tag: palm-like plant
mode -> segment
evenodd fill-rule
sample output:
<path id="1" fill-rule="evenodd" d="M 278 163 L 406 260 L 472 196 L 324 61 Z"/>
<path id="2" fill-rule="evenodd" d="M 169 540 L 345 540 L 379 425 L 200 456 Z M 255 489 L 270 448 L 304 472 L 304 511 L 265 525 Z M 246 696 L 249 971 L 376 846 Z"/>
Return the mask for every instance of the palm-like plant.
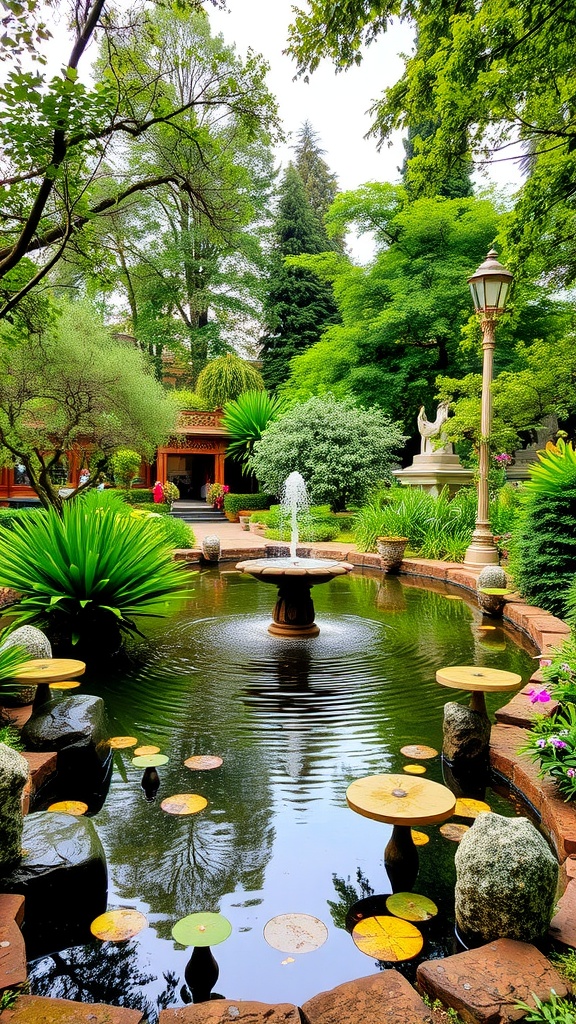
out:
<path id="1" fill-rule="evenodd" d="M 75 642 L 81 637 L 114 627 L 124 632 L 137 631 L 133 617 L 164 616 L 187 589 L 188 577 L 185 569 L 174 562 L 171 549 L 157 529 L 155 521 L 118 513 L 111 505 L 104 504 L 96 491 L 82 499 L 65 504 L 61 516 L 52 509 L 41 512 L 33 519 L 15 524 L 8 536 L 0 536 L 0 586 L 13 587 L 22 597 L 7 613 L 17 624 L 31 622 Z"/>
<path id="2" fill-rule="evenodd" d="M 14 680 L 14 674 L 25 663 L 30 660 L 30 656 L 24 648 L 18 645 L 13 645 L 6 647 L 0 645 L 0 700 L 16 697 L 23 687 Z M 0 635 L 0 642 L 4 642 L 7 638 L 7 630 Z"/>
<path id="3" fill-rule="evenodd" d="M 260 439 L 268 424 L 280 418 L 286 408 L 286 403 L 283 399 L 276 397 L 271 398 L 263 391 L 257 391 L 251 390 L 239 395 L 237 399 L 227 402 L 224 407 L 223 424 L 230 434 L 232 439 L 228 446 L 228 454 L 238 461 L 246 463 L 250 457 L 255 442 Z"/>

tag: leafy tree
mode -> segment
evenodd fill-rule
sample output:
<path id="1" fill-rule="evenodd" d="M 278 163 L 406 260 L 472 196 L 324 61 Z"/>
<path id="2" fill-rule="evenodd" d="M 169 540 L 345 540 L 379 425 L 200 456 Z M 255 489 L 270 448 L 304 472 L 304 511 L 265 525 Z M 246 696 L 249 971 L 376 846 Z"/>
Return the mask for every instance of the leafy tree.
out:
<path id="1" fill-rule="evenodd" d="M 360 409 L 349 400 L 339 402 L 330 395 L 322 398 L 316 397 L 295 406 L 279 419 L 268 426 L 261 439 L 254 444 L 250 466 L 267 492 L 279 494 L 284 481 L 292 471 L 299 471 L 305 479 L 312 503 L 317 504 L 329 503 L 334 511 L 340 511 L 364 498 L 368 490 L 379 482 L 391 479 L 390 467 L 404 440 L 400 428 L 378 409 Z"/>
<path id="2" fill-rule="evenodd" d="M 305 349 L 318 340 L 323 330 L 329 323 L 336 322 L 338 316 L 330 285 L 320 280 L 313 271 L 301 267 L 287 266 L 284 261 L 286 256 L 323 252 L 329 247 L 329 243 L 307 198 L 302 179 L 294 166 L 290 164 L 285 173 L 280 189 L 278 207 L 274 224 L 274 247 L 264 303 L 264 310 L 267 332 L 263 339 L 261 356 L 263 377 L 268 389 L 275 390 L 288 375 L 290 359 L 298 352 Z"/>
<path id="3" fill-rule="evenodd" d="M 536 245 L 540 247 L 545 269 L 563 283 L 576 280 L 575 181 L 576 173 L 576 109 L 572 100 L 576 55 L 573 44 L 576 16 L 572 0 L 558 0 L 552 6 L 544 0 L 511 0 L 504 4 L 488 0 L 465 0 L 456 6 L 449 0 L 353 0 L 336 6 L 329 0 L 314 0 L 307 13 L 297 9 L 289 47 L 298 64 L 299 74 L 314 70 L 323 56 L 330 56 L 341 68 L 362 62 L 362 42 L 370 42 L 385 30 L 390 16 L 414 19 L 419 46 L 407 60 L 403 76 L 375 103 L 373 132 L 384 142 L 393 130 L 426 123 L 434 126 L 429 135 L 420 135 L 418 150 L 410 162 L 410 177 L 418 189 L 433 194 L 467 149 L 473 152 L 475 163 L 514 158 L 517 139 L 523 144 L 528 174 L 509 230 L 519 261 L 527 259 Z"/>
<path id="4" fill-rule="evenodd" d="M 162 355 L 167 349 L 180 377 L 192 384 L 208 358 L 226 351 L 239 323 L 254 320 L 260 312 L 263 259 L 260 236 L 273 176 L 270 136 L 265 123 L 249 123 L 241 110 L 233 110 L 223 119 L 222 104 L 208 105 L 200 120 L 195 108 L 179 116 L 185 131 L 174 146 L 163 124 L 151 128 L 145 137 L 125 146 L 129 173 L 139 177 L 176 169 L 194 185 L 195 194 L 209 202 L 218 215 L 211 219 L 202 202 L 196 202 L 171 181 L 135 198 L 123 210 L 111 212 L 90 231 L 100 251 L 101 283 L 117 305 L 119 288 L 125 299 L 131 330 L 141 347 L 152 356 L 160 379 L 163 370 Z M 244 78 L 246 69 L 220 36 L 212 39 L 207 19 L 201 15 L 191 17 L 179 11 L 159 9 L 149 16 L 149 34 L 140 47 L 153 58 L 160 38 L 165 52 L 179 54 L 177 63 L 165 61 L 164 81 L 171 84 L 178 106 L 184 108 L 194 94 L 210 90 L 215 63 L 232 78 Z M 93 252 L 89 251 L 81 262 L 89 279 L 93 277 Z"/>
<path id="5" fill-rule="evenodd" d="M 309 269 L 332 283 L 342 322 L 328 327 L 318 345 L 292 360 L 290 377 L 283 392 L 301 398 L 331 390 L 338 394 L 353 393 L 361 403 L 381 406 L 391 417 L 401 419 L 411 434 L 420 405 L 433 402 L 435 376 L 444 368 L 459 372 L 479 368 L 478 338 L 464 350 L 461 346 L 462 330 L 471 313 L 466 279 L 495 237 L 498 219 L 494 205 L 488 199 L 421 199 L 411 202 L 402 186 L 370 183 L 355 191 L 340 194 L 327 214 L 328 231 L 343 232 L 354 222 L 360 232 L 372 231 L 379 251 L 372 264 L 363 268 L 336 254 L 301 257 L 290 262 Z M 502 344 L 499 351 L 501 360 L 508 348 Z"/>
<path id="6" fill-rule="evenodd" d="M 547 340 L 536 339 L 530 346 L 520 342 L 516 347 L 517 367 L 499 372 L 492 384 L 493 412 L 491 443 L 493 451 L 511 451 L 522 446 L 522 435 L 536 431 L 546 416 L 554 415 L 567 422 L 576 410 L 576 346 L 573 330 L 562 337 L 548 336 Z M 437 380 L 437 397 L 442 401 L 451 401 L 454 414 L 446 423 L 446 434 L 453 442 L 468 441 L 477 449 L 480 439 L 480 418 L 482 379 L 480 374 L 469 374 L 459 380 L 442 375 Z M 566 320 L 573 315 L 567 309 Z"/>
<path id="7" fill-rule="evenodd" d="M 7 316 L 59 261 L 72 241 L 99 218 L 130 203 L 134 197 L 169 185 L 189 201 L 190 206 L 218 228 L 232 214 L 210 177 L 214 151 L 205 145 L 209 133 L 203 123 L 207 114 L 241 121 L 248 138 L 257 135 L 263 124 L 275 126 L 276 108 L 264 82 L 266 64 L 252 53 L 243 66 L 216 46 L 210 52 L 174 47 L 172 38 L 157 31 L 150 14 L 143 8 L 130 7 L 119 14 L 105 9 L 105 0 L 88 0 L 84 5 L 74 1 L 71 21 L 74 37 L 62 73 L 49 80 L 38 65 L 30 71 L 15 45 L 13 66 L 0 90 L 0 138 L 4 155 L 3 186 L 9 186 L 2 205 L 3 243 L 0 249 L 0 276 L 3 297 L 0 316 Z M 165 162 L 125 167 L 125 143 L 136 139 L 145 150 L 151 137 L 161 140 Z M 85 85 L 80 71 L 94 34 L 102 41 L 95 85 Z M 196 151 L 203 174 L 194 173 L 177 158 L 182 147 Z M 31 29 L 24 30 L 15 14 L 16 43 L 30 46 Z M 186 95 L 179 95 L 173 83 L 178 76 L 186 85 Z M 184 9 L 198 11 L 198 2 L 191 0 Z M 204 72 L 195 79 L 199 66 Z"/>
<path id="8" fill-rule="evenodd" d="M 211 361 L 199 375 L 197 383 L 197 390 L 199 397 L 207 402 L 209 408 L 221 408 L 228 402 L 236 399 L 245 392 L 252 391 L 262 391 L 264 386 L 261 374 L 246 361 L 241 359 L 236 353 L 230 353 Z"/>
<path id="9" fill-rule="evenodd" d="M 133 345 L 114 339 L 87 302 L 67 306 L 44 333 L 22 338 L 16 330 L 5 323 L 0 343 L 0 455 L 5 463 L 23 462 L 32 485 L 43 505 L 61 510 L 64 501 L 49 474 L 64 454 L 76 446 L 96 452 L 95 464 L 91 465 L 93 479 L 116 449 L 129 446 L 144 459 L 151 460 L 158 445 L 167 440 L 175 426 L 177 407 L 154 377 L 143 355 Z"/>

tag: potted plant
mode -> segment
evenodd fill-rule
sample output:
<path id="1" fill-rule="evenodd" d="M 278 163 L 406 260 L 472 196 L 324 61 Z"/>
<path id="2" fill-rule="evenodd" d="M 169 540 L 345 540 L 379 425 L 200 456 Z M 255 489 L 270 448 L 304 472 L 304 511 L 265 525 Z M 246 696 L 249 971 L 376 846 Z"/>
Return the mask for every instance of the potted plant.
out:
<path id="1" fill-rule="evenodd" d="M 382 561 L 382 568 L 384 572 L 393 573 L 398 573 L 404 556 L 404 552 L 408 541 L 408 537 L 390 536 L 381 536 L 376 538 L 377 549 Z"/>

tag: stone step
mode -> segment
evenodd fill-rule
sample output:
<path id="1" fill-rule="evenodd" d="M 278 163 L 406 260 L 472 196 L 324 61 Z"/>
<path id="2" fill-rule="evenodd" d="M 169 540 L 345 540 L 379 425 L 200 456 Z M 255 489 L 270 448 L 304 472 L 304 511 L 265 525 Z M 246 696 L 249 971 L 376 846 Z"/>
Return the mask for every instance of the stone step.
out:
<path id="1" fill-rule="evenodd" d="M 0 894 L 0 992 L 8 988 L 16 989 L 27 981 L 27 960 L 24 940 L 20 928 L 23 922 L 24 910 L 24 896 L 17 894 Z"/>
<path id="2" fill-rule="evenodd" d="M 397 970 L 389 969 L 376 974 L 344 983 L 329 991 L 320 993 L 304 1003 L 301 1009 L 305 1024 L 428 1024 L 432 1019 L 430 1010 L 409 982 Z"/>
<path id="3" fill-rule="evenodd" d="M 218 999 L 160 1011 L 159 1024 L 232 1024 L 292 1024 L 301 1024 L 301 1018 L 297 1007 L 291 1004 L 269 1004 L 251 1001 L 236 1001 L 225 999 Z"/>
<path id="4" fill-rule="evenodd" d="M 433 999 L 437 999 L 457 1012 L 467 1024 L 501 1024 L 519 1020 L 522 1015 L 515 1005 L 519 999 L 534 1007 L 533 993 L 542 1001 L 549 1001 L 552 989 L 560 998 L 569 994 L 569 987 L 547 958 L 533 945 L 510 939 L 499 939 L 481 947 L 441 959 L 430 960 L 420 964 L 417 969 L 417 985 Z"/>
<path id="5" fill-rule="evenodd" d="M 563 894 L 558 903 L 556 912 L 550 924 L 549 935 L 554 941 L 571 948 L 576 948 L 576 878 L 571 878 Z"/>
<path id="6" fill-rule="evenodd" d="M 145 1024 L 146 1019 L 140 1011 L 99 1003 L 81 1003 L 70 1000 L 29 995 L 23 995 L 18 997 L 13 1007 L 2 1011 L 2 1024 Z"/>

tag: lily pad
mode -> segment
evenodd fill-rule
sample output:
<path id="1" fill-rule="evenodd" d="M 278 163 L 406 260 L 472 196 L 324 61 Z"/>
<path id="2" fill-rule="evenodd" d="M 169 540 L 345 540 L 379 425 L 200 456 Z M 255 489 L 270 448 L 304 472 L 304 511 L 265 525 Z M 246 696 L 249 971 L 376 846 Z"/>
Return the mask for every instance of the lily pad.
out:
<path id="1" fill-rule="evenodd" d="M 184 761 L 185 766 L 192 770 L 211 770 L 221 766 L 223 762 L 222 758 L 216 755 L 194 755 Z"/>
<path id="2" fill-rule="evenodd" d="M 85 814 L 88 810 L 88 805 L 84 802 L 73 800 L 64 800 L 62 801 L 55 802 L 48 806 L 47 810 L 49 811 L 66 813 L 71 815 L 78 816 Z"/>
<path id="3" fill-rule="evenodd" d="M 264 937 L 270 946 L 283 952 L 292 953 L 304 953 L 312 951 L 323 945 L 328 936 L 328 931 L 324 923 L 319 919 L 310 915 L 298 913 L 290 913 L 276 916 L 268 921 L 264 928 Z"/>
<path id="4" fill-rule="evenodd" d="M 91 923 L 90 928 L 91 933 L 103 941 L 121 942 L 131 938 L 147 927 L 148 922 L 145 916 L 136 910 L 128 908 L 122 908 L 115 910 L 109 911 L 99 916 Z"/>
<path id="5" fill-rule="evenodd" d="M 160 747 L 153 745 L 145 745 L 137 747 L 134 751 L 134 757 L 147 756 L 154 755 L 160 753 Z"/>
<path id="6" fill-rule="evenodd" d="M 138 745 L 138 738 L 130 736 L 118 736 L 109 739 L 108 744 L 110 748 L 115 750 L 128 748 Z"/>
<path id="7" fill-rule="evenodd" d="M 50 689 L 59 690 L 69 690 L 77 688 L 81 686 L 81 682 L 77 680 L 68 680 L 64 681 L 58 681 L 50 684 Z"/>
<path id="8" fill-rule="evenodd" d="M 430 838 L 427 834 L 422 832 L 418 830 L 412 829 L 411 834 L 412 840 L 415 846 L 423 846 L 429 843 Z"/>
<path id="9" fill-rule="evenodd" d="M 141 767 L 145 768 L 150 767 L 157 767 L 166 764 L 169 759 L 167 755 L 159 754 L 147 755 L 137 756 L 132 759 L 132 764 L 137 767 Z"/>
<path id="10" fill-rule="evenodd" d="M 437 750 L 429 746 L 417 744 L 404 746 L 400 751 L 404 756 L 418 760 L 425 759 L 429 759 L 437 756 L 438 752 Z"/>
<path id="11" fill-rule="evenodd" d="M 449 822 L 441 826 L 439 830 L 443 837 L 448 840 L 459 843 L 463 837 L 465 833 L 469 830 L 470 826 L 453 822 Z"/>
<path id="12" fill-rule="evenodd" d="M 456 816 L 475 819 L 479 813 L 485 812 L 489 812 L 491 809 L 489 805 L 483 801 L 470 798 L 458 798 L 455 805 L 454 815 Z"/>
<path id="13" fill-rule="evenodd" d="M 419 930 L 411 923 L 396 917 L 379 916 L 362 920 L 355 927 L 352 933 L 352 937 L 355 944 L 362 952 L 371 957 L 384 961 L 395 962 L 413 959 L 421 950 L 423 946 L 423 937 Z"/>
<path id="14" fill-rule="evenodd" d="M 196 794 L 178 794 L 165 798 L 161 803 L 161 808 L 167 813 L 174 815 L 188 815 L 197 813 L 205 808 L 208 804 L 207 799 L 200 795 Z"/>
<path id="15" fill-rule="evenodd" d="M 195 947 L 216 945 L 227 939 L 231 933 L 232 925 L 222 914 L 211 912 L 199 912 L 187 916 L 179 920 L 172 928 L 172 935 L 175 940 L 182 945 Z"/>
<path id="16" fill-rule="evenodd" d="M 409 774 L 414 774 L 416 775 L 420 774 L 424 774 L 427 770 L 425 766 L 417 764 L 408 764 L 403 766 L 403 771 Z"/>
<path id="17" fill-rule="evenodd" d="M 391 914 L 406 921 L 427 921 L 437 915 L 438 909 L 435 903 L 425 896 L 409 892 L 398 892 L 388 897 L 386 901 L 386 907 Z"/>

